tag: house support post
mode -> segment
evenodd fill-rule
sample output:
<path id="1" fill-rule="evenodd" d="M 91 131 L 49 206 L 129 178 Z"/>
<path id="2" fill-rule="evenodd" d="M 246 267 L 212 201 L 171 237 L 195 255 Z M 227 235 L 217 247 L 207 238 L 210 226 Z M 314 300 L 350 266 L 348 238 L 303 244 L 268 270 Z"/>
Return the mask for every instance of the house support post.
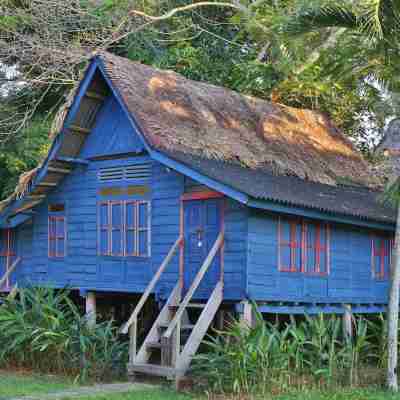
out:
<path id="1" fill-rule="evenodd" d="M 86 313 L 87 322 L 89 326 L 94 326 L 96 323 L 96 296 L 95 292 L 87 292 L 86 297 L 85 311 Z"/>
<path id="2" fill-rule="evenodd" d="M 344 305 L 343 324 L 343 336 L 347 339 L 351 339 L 353 336 L 352 322 L 352 318 L 351 305 L 347 304 Z"/>
<path id="3" fill-rule="evenodd" d="M 249 327 L 254 327 L 255 323 L 255 317 L 252 304 L 247 300 L 242 303 L 243 305 L 243 310 L 240 316 L 240 319 L 243 324 L 248 326 Z"/>

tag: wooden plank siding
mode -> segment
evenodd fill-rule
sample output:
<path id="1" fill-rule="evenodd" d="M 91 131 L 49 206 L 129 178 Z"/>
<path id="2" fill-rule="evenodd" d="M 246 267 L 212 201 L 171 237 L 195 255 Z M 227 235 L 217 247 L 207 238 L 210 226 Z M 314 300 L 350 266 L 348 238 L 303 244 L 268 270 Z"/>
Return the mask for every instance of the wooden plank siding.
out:
<path id="1" fill-rule="evenodd" d="M 316 303 L 346 303 L 365 304 L 370 303 L 383 304 L 387 302 L 388 280 L 377 280 L 373 277 L 371 261 L 371 230 L 337 224 L 330 224 L 330 249 L 329 253 L 330 265 L 330 271 L 328 275 L 320 277 L 298 272 L 283 272 L 278 270 L 278 215 L 259 212 L 252 212 L 249 219 L 247 278 L 246 286 L 249 297 L 257 301 L 272 301 Z"/>
<path id="2" fill-rule="evenodd" d="M 181 197 L 184 191 L 184 176 L 156 162 L 153 162 L 149 196 L 152 204 L 151 235 L 151 258 L 131 257 L 98 256 L 97 251 L 97 202 L 101 200 L 99 189 L 106 185 L 98 183 L 97 174 L 100 168 L 129 165 L 150 160 L 148 156 L 138 156 L 121 159 L 91 161 L 88 167 L 77 166 L 34 212 L 33 223 L 20 239 L 20 247 L 23 259 L 23 282 L 44 283 L 59 287 L 67 286 L 87 290 L 133 292 L 141 293 L 159 267 L 170 248 L 179 236 Z M 225 255 L 225 298 L 239 300 L 244 294 L 246 256 L 247 208 L 233 200 L 227 200 L 225 211 L 225 230 L 226 234 Z M 67 227 L 67 244 L 65 257 L 57 259 L 48 257 L 48 204 L 65 203 Z M 179 252 L 172 260 L 156 288 L 157 297 L 165 299 L 176 283 L 179 269 Z M 112 199 L 122 199 L 120 195 Z M 114 186 L 127 186 L 119 183 Z"/>

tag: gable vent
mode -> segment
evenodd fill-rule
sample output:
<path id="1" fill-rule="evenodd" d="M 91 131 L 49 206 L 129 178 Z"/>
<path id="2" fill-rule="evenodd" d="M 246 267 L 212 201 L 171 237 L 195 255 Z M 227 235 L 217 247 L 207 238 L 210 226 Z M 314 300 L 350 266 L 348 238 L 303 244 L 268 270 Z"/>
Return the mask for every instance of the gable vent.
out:
<path id="1" fill-rule="evenodd" d="M 125 169 L 125 179 L 133 181 L 138 180 L 142 181 L 143 180 L 149 180 L 151 177 L 151 163 L 147 162 L 146 163 L 136 164 L 128 166 Z"/>
<path id="2" fill-rule="evenodd" d="M 151 165 L 150 161 L 145 163 L 135 164 L 124 167 L 115 167 L 103 168 L 99 170 L 98 175 L 98 180 L 102 182 L 110 182 L 126 180 L 129 181 L 147 181 L 151 179 Z"/>
<path id="3" fill-rule="evenodd" d="M 98 175 L 98 180 L 102 182 L 120 181 L 123 180 L 124 174 L 124 168 L 122 167 L 112 167 L 110 168 L 103 168 L 99 170 Z"/>

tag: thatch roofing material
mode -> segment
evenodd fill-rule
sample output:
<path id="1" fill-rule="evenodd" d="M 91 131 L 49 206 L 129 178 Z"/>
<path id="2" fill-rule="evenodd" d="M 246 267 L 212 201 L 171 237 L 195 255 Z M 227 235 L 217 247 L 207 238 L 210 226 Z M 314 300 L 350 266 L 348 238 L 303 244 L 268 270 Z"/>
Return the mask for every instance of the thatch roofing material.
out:
<path id="1" fill-rule="evenodd" d="M 301 110 L 242 95 L 224 88 L 189 80 L 173 72 L 160 70 L 103 52 L 100 56 L 109 77 L 118 90 L 131 114 L 135 117 L 151 146 L 161 150 L 176 151 L 206 158 L 228 162 L 255 170 L 265 170 L 277 175 L 294 176 L 314 182 L 333 185 L 344 182 L 364 186 L 373 186 L 379 184 L 370 173 L 368 165 L 346 137 L 332 125 L 324 115 L 308 110 Z"/>
<path id="2" fill-rule="evenodd" d="M 205 175 L 256 198 L 274 201 L 385 222 L 394 222 L 394 211 L 381 205 L 378 200 L 378 193 L 367 189 L 379 186 L 381 182 L 346 137 L 334 127 L 326 117 L 316 112 L 296 109 L 239 94 L 230 90 L 199 82 L 188 80 L 174 72 L 162 71 L 103 52 L 98 55 L 108 76 L 131 115 L 139 125 L 149 145 Z M 16 199 L 23 198 L 22 208 L 37 204 L 23 194 L 43 195 L 51 191 L 51 187 L 36 185 L 36 176 L 38 171 L 49 166 L 66 168 L 71 166 L 57 160 L 57 157 L 78 157 L 87 135 L 74 131 L 66 131 L 54 160 L 42 163 L 34 170 L 21 177 L 20 182 L 12 196 L 0 203 L 0 212 Z M 52 129 L 52 137 L 57 141 L 77 89 L 75 88 L 59 112 Z M 97 72 L 90 86 L 91 92 L 107 95 L 108 87 Z M 41 178 L 48 183 L 58 184 L 66 175 L 48 172 Z M 81 118 L 85 119 L 85 107 L 81 107 L 71 124 L 79 125 Z M 363 189 L 355 189 L 353 185 L 360 185 Z"/>

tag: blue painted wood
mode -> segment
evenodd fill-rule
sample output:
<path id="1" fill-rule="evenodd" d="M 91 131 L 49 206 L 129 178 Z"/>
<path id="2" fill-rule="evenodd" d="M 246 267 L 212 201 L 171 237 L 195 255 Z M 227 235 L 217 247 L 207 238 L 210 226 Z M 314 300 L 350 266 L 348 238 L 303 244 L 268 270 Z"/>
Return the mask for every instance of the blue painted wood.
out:
<path id="1" fill-rule="evenodd" d="M 200 183 L 209 187 L 214 190 L 218 191 L 225 194 L 230 197 L 244 204 L 248 202 L 248 196 L 228 186 L 207 177 L 190 168 L 183 164 L 176 161 L 162 153 L 154 150 L 150 150 L 150 154 L 152 158 L 169 167 L 187 176 Z"/>
<path id="2" fill-rule="evenodd" d="M 142 141 L 128 119 L 114 96 L 110 96 L 105 102 L 96 119 L 95 125 L 84 144 L 80 157 L 84 159 L 93 157 L 106 156 L 128 153 L 140 153 L 144 151 L 144 146 Z"/>
<path id="3" fill-rule="evenodd" d="M 364 228 L 352 227 L 342 224 L 330 224 L 330 249 L 329 253 L 330 265 L 330 273 L 326 276 L 316 276 L 299 272 L 280 272 L 278 268 L 278 215 L 259 212 L 252 212 L 249 221 L 248 246 L 247 281 L 246 285 L 249 298 L 258 301 L 274 301 L 338 303 L 368 303 L 385 304 L 387 300 L 388 281 L 375 279 L 372 273 L 371 254 L 371 235 L 373 231 Z"/>
<path id="4" fill-rule="evenodd" d="M 211 200 L 184 201 L 184 208 L 185 255 L 184 260 L 185 264 L 184 279 L 184 293 L 189 289 L 219 234 L 221 227 L 221 214 L 223 205 L 221 199 L 209 199 Z M 220 252 L 215 257 L 193 297 L 208 298 L 219 280 L 220 272 Z"/>
<path id="5" fill-rule="evenodd" d="M 275 305 L 257 304 L 257 308 L 260 313 L 271 314 L 301 315 L 306 314 L 310 315 L 325 314 L 344 314 L 344 306 L 339 304 L 329 305 Z M 386 307 L 382 305 L 368 304 L 363 305 L 356 305 L 352 306 L 352 313 L 356 314 L 360 314 L 381 313 L 386 311 Z M 235 306 L 235 310 L 241 314 L 243 311 L 243 304 L 237 303 Z"/>
<path id="6" fill-rule="evenodd" d="M 86 165 L 75 164 L 72 171 L 51 193 L 43 203 L 35 208 L 29 235 L 25 235 L 21 244 L 21 254 L 24 259 L 24 283 L 30 282 L 34 284 L 48 284 L 55 287 L 63 287 L 68 286 L 82 290 L 112 291 L 142 293 L 180 233 L 180 198 L 184 191 L 184 176 L 156 161 L 152 161 L 152 176 L 149 182 L 134 182 L 134 185 L 145 185 L 149 187 L 148 193 L 140 195 L 130 195 L 126 193 L 110 196 L 102 196 L 101 189 L 113 187 L 125 189 L 133 183 L 128 181 L 108 182 L 98 182 L 99 169 L 113 167 L 125 167 L 136 163 L 151 162 L 150 155 L 131 156 L 125 158 L 97 159 L 91 161 Z M 102 256 L 98 255 L 97 204 L 104 200 L 125 200 L 127 199 L 146 199 L 152 201 L 151 227 L 152 231 L 151 257 L 132 257 Z M 247 209 L 234 200 L 227 200 L 225 215 L 226 242 L 225 267 L 225 294 L 227 299 L 240 299 L 244 292 L 244 283 L 246 260 Z M 67 223 L 67 255 L 60 259 L 48 259 L 48 205 L 52 203 L 64 203 Z M 90 151 L 96 147 L 97 151 L 90 153 L 90 157 L 104 155 L 104 137 L 109 130 L 102 128 L 113 126 L 106 122 L 117 114 L 115 108 L 111 114 L 107 108 L 107 117 L 89 135 L 91 142 Z M 178 280 L 179 258 L 177 254 L 172 261 L 156 290 L 156 297 L 165 298 Z M 127 145 L 131 153 L 138 141 L 134 131 L 130 131 L 130 136 L 117 136 L 125 150 Z M 118 133 L 127 125 L 127 120 L 123 121 L 123 115 L 119 114 L 120 119 Z M 84 150 L 77 157 L 81 159 L 89 156 Z M 111 146 L 108 151 L 112 152 L 121 148 Z M 114 107 L 116 103 L 109 101 Z"/>
<path id="7" fill-rule="evenodd" d="M 259 200 L 251 199 L 246 203 L 252 208 L 293 215 L 297 215 L 303 217 L 312 218 L 357 226 L 381 230 L 394 232 L 395 228 L 395 223 L 382 223 L 359 218 L 331 213 L 289 205 L 287 205 L 277 202 L 266 200 Z"/>

